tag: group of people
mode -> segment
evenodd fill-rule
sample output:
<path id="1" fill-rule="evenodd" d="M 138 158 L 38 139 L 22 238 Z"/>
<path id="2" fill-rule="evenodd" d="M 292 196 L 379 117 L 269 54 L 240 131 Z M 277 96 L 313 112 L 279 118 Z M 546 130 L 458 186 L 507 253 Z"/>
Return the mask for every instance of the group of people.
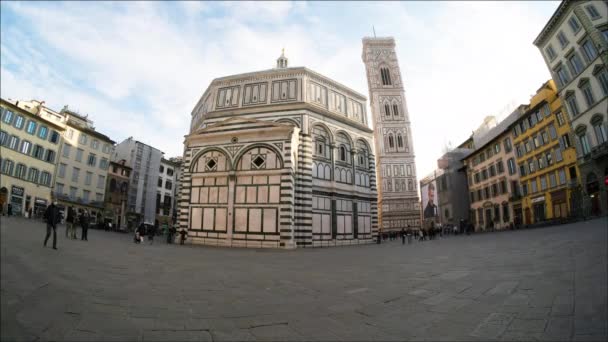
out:
<path id="1" fill-rule="evenodd" d="M 79 212 L 79 213 L 69 206 L 66 219 L 66 237 L 73 239 L 77 239 L 76 231 L 78 223 L 82 227 L 81 240 L 88 241 L 88 230 L 90 221 L 90 217 L 89 213 L 86 209 Z M 44 241 L 44 248 L 46 246 L 51 234 L 53 234 L 53 249 L 57 250 L 57 233 L 56 235 L 57 225 L 62 221 L 62 215 L 56 201 L 53 201 L 47 208 L 44 214 L 44 218 L 47 225 L 46 235 Z"/>
<path id="2" fill-rule="evenodd" d="M 148 236 L 149 243 L 153 245 L 153 240 L 155 235 L 159 232 L 159 222 L 157 219 L 153 225 L 141 222 L 135 232 L 134 241 L 137 244 L 144 242 L 144 236 Z M 166 239 L 167 244 L 173 243 L 177 230 L 175 227 L 169 227 L 165 225 L 163 230 L 167 240 Z M 183 229 L 179 232 L 180 236 L 180 244 L 183 245 L 186 239 L 187 235 L 187 230 Z"/>

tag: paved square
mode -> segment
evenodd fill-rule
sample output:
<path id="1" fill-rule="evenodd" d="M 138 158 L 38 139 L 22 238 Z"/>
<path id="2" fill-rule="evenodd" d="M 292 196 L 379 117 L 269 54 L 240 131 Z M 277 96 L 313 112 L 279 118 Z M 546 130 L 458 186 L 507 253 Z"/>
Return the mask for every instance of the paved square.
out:
<path id="1" fill-rule="evenodd" d="M 152 245 L 134 245 L 130 235 L 90 230 L 88 242 L 68 240 L 64 237 L 64 225 L 59 228 L 58 251 L 42 247 L 46 227 L 39 221 L 1 217 L 1 340 L 112 341 L 305 341 L 481 340 L 539 340 L 558 341 L 607 339 L 607 218 L 541 229 L 449 237 L 402 246 L 400 240 L 374 245 L 288 251 L 214 248 L 210 247 L 167 245 L 158 237 Z"/>

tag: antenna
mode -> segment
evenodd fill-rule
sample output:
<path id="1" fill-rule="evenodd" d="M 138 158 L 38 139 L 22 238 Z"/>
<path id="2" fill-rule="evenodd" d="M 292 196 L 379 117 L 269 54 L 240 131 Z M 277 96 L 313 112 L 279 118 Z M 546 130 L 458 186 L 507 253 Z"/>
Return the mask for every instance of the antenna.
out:
<path id="1" fill-rule="evenodd" d="M 376 35 L 375 28 L 376 27 L 372 26 L 373 30 L 374 38 L 376 38 Z"/>

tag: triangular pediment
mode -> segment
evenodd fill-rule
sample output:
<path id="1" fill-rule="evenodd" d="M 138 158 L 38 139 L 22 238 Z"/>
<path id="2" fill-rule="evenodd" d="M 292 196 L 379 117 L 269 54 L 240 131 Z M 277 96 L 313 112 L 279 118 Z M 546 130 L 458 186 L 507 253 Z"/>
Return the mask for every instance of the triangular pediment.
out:
<path id="1" fill-rule="evenodd" d="M 241 131 L 244 130 L 255 130 L 260 129 L 260 130 L 272 128 L 281 128 L 296 127 L 293 124 L 284 122 L 279 123 L 271 121 L 239 117 L 232 117 L 234 118 L 229 118 L 222 121 L 211 124 L 204 128 L 198 130 L 192 133 L 193 135 L 225 131 L 230 128 Z"/>

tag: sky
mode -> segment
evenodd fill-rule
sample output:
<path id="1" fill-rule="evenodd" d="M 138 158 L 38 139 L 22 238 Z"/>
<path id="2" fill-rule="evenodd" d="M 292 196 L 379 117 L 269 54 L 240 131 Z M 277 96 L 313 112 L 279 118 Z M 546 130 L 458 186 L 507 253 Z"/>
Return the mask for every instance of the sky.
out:
<path id="1" fill-rule="evenodd" d="M 418 180 L 433 171 L 447 145 L 456 146 L 468 138 L 487 115 L 505 116 L 518 105 L 528 103 L 531 96 L 550 76 L 541 54 L 532 43 L 560 3 L 544 1 L 501 2 L 216 2 L 1 2 L 0 6 L 0 97 L 18 100 L 42 99 L 51 109 L 60 110 L 64 105 L 90 117 L 98 130 L 119 142 L 130 137 L 161 149 L 167 157 L 182 155 L 184 135 L 188 134 L 192 109 L 212 80 L 218 77 L 272 68 L 283 47 L 291 66 L 305 66 L 337 81 L 369 97 L 364 65 L 361 58 L 362 37 L 373 36 L 372 26 L 378 37 L 391 36 L 395 38 L 413 134 Z"/>

